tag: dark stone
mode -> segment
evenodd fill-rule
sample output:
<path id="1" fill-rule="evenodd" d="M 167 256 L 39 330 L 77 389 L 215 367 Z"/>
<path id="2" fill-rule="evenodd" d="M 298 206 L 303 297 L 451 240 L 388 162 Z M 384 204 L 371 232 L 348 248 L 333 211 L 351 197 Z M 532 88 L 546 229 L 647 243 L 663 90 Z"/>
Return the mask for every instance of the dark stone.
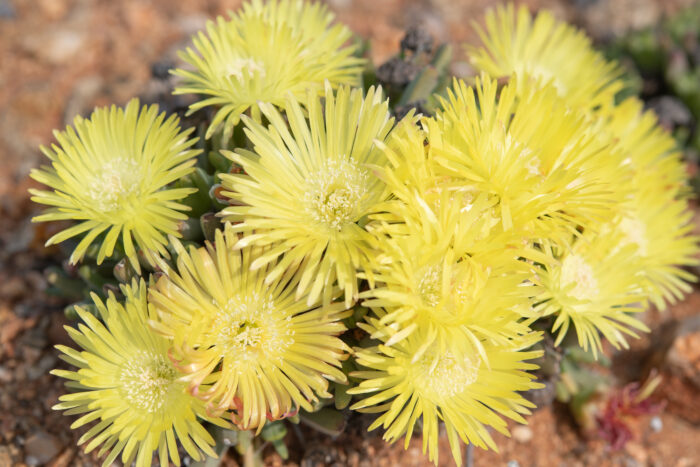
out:
<path id="1" fill-rule="evenodd" d="M 162 60 L 157 62 L 156 62 L 151 65 L 151 75 L 156 79 L 161 80 L 165 80 L 169 79 L 170 75 L 169 71 L 175 67 L 175 63 L 170 60 Z"/>
<path id="2" fill-rule="evenodd" d="M 412 109 L 416 109 L 414 114 L 421 114 L 429 117 L 430 113 L 424 108 L 425 101 L 421 101 L 411 102 L 405 105 L 396 107 L 393 112 L 395 117 L 397 121 L 403 119 Z"/>
<path id="3" fill-rule="evenodd" d="M 383 64 L 377 69 L 377 79 L 384 85 L 395 87 L 402 87 L 407 85 L 414 79 L 418 72 L 418 67 L 410 62 L 405 61 L 398 57 L 394 57 Z"/>
<path id="4" fill-rule="evenodd" d="M 597 1 L 599 0 L 571 0 L 571 2 L 575 8 L 582 9 L 584 9 L 592 6 L 599 2 Z"/>
<path id="5" fill-rule="evenodd" d="M 407 31 L 400 43 L 401 50 L 405 52 L 409 51 L 415 54 L 430 53 L 433 47 L 433 39 L 429 32 L 424 28 L 420 26 L 412 26 Z"/>

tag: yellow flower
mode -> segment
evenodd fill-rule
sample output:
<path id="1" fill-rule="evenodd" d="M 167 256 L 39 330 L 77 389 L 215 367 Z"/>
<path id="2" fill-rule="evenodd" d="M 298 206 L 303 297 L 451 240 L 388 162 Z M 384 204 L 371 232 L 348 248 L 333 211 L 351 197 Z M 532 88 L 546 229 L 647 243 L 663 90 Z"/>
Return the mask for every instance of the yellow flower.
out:
<path id="1" fill-rule="evenodd" d="M 600 333 L 616 348 L 627 347 L 625 335 L 637 337 L 635 330 L 649 331 L 644 324 L 629 314 L 644 311 L 646 302 L 642 287 L 643 277 L 640 273 L 641 263 L 633 245 L 623 243 L 620 233 L 605 226 L 599 233 L 584 233 L 569 250 L 545 247 L 549 255 L 558 259 L 558 263 L 546 265 L 537 277 L 546 291 L 536 298 L 542 302 L 536 306 L 534 311 L 538 316 L 557 315 L 551 332 L 559 331 L 555 345 L 559 344 L 573 323 L 581 347 L 585 350 L 591 349 L 595 357 L 602 348 Z"/>
<path id="2" fill-rule="evenodd" d="M 151 323 L 153 327 L 173 340 L 173 356 L 195 395 L 207 401 L 208 410 L 219 413 L 231 408 L 234 422 L 241 428 L 261 430 L 266 420 L 281 418 L 299 407 L 312 411 L 311 401 L 331 397 L 327 390 L 329 380 L 343 382 L 347 379 L 340 368 L 347 346 L 336 336 L 346 329 L 339 320 L 351 314 L 340 302 L 321 308 L 295 299 L 294 294 L 301 272 L 288 267 L 281 277 L 269 283 L 263 281 L 275 263 L 271 263 L 255 271 L 250 270 L 250 265 L 267 252 L 264 248 L 248 247 L 237 250 L 233 248 L 238 238 L 228 224 L 224 231 L 216 231 L 215 244 L 202 248 L 190 247 L 188 252 L 176 240 L 174 247 L 178 253 L 177 272 L 162 261 L 160 266 L 167 272 L 150 288 L 149 301 L 159 314 L 159 321 Z"/>
<path id="3" fill-rule="evenodd" d="M 529 306 L 529 298 L 537 293 L 526 283 L 532 271 L 531 265 L 518 259 L 530 255 L 525 247 L 516 248 L 514 239 L 495 228 L 500 223 L 493 213 L 494 200 L 468 191 L 451 190 L 448 182 L 431 174 L 430 150 L 424 143 L 425 133 L 410 122 L 402 122 L 392 133 L 386 145 L 381 145 L 390 163 L 374 169 L 393 194 L 392 198 L 378 205 L 367 228 L 374 236 L 375 255 L 372 261 L 372 269 L 364 271 L 363 276 L 372 278 L 376 285 L 360 295 L 363 305 L 374 310 L 390 335 L 386 345 L 393 345 L 419 329 L 426 331 L 425 350 L 448 332 L 461 332 L 464 338 L 477 343 L 480 335 L 498 342 L 530 331 L 521 322 L 520 308 Z M 438 129 L 429 121 L 424 121 L 431 129 L 429 142 Z"/>
<path id="4" fill-rule="evenodd" d="M 601 114 L 594 124 L 593 130 L 603 142 L 610 145 L 615 156 L 632 175 L 620 179 L 620 190 L 626 190 L 625 200 L 618 208 L 618 215 L 608 227 L 620 234 L 621 245 L 633 244 L 637 246 L 637 254 L 641 261 L 639 272 L 643 277 L 645 295 L 659 308 L 664 309 L 667 301 L 673 303 L 691 290 L 687 282 L 695 281 L 694 276 L 680 267 L 697 265 L 698 237 L 693 235 L 692 216 L 685 199 L 691 194 L 688 186 L 686 168 L 676 142 L 668 132 L 658 126 L 655 114 L 650 111 L 643 111 L 643 104 L 638 98 L 628 98 L 613 109 Z"/>
<path id="5" fill-rule="evenodd" d="M 158 114 L 158 107 L 154 105 L 140 109 L 138 100 L 134 99 L 123 109 L 114 107 L 96 109 L 87 120 L 77 116 L 72 127 L 68 127 L 66 131 L 53 133 L 59 144 L 40 148 L 51 161 L 51 165 L 31 171 L 31 177 L 49 187 L 54 191 L 31 189 L 32 200 L 52 207 L 32 221 L 75 220 L 80 222 L 48 239 L 47 245 L 56 244 L 78 235 L 84 235 L 69 258 L 73 265 L 83 258 L 87 249 L 100 235 L 104 234 L 97 256 L 98 264 L 112 255 L 118 242 L 137 271 L 140 269 L 134 242 L 151 262 L 159 254 L 167 257 L 166 235 L 179 235 L 177 229 L 178 221 L 188 218 L 181 212 L 190 209 L 178 202 L 195 190 L 187 188 L 169 189 L 167 185 L 191 172 L 198 150 L 190 149 L 197 139 L 187 139 L 192 129 L 181 132 L 178 126 L 179 120 L 174 116 L 165 119 L 165 113 Z"/>
<path id="6" fill-rule="evenodd" d="M 692 234 L 694 223 L 687 201 L 674 199 L 667 193 L 660 192 L 650 187 L 636 193 L 634 198 L 625 203 L 623 213 L 615 220 L 613 228 L 621 235 L 621 245 L 633 245 L 637 247 L 637 255 L 641 264 L 638 272 L 642 277 L 645 296 L 660 309 L 665 309 L 667 302 L 674 303 L 692 290 L 688 282 L 695 282 L 695 276 L 681 267 L 698 265 L 699 261 L 697 257 L 699 236 Z M 654 183 L 652 177 L 647 183 Z"/>
<path id="7" fill-rule="evenodd" d="M 270 124 L 267 128 L 246 118 L 247 134 L 256 152 L 240 150 L 236 153 L 225 152 L 227 156 L 242 167 L 246 174 L 221 174 L 224 193 L 236 203 L 222 211 L 225 219 L 235 223 L 234 230 L 247 234 L 237 243 L 236 248 L 252 245 L 271 245 L 270 249 L 252 263 L 252 269 L 258 269 L 284 255 L 274 268 L 270 268 L 266 281 L 270 283 L 277 280 L 291 266 L 303 265 L 297 293 L 298 298 L 307 293 L 307 304 L 314 303 L 323 292 L 327 304 L 329 296 L 325 293 L 336 280 L 345 294 L 345 301 L 348 306 L 357 298 L 358 289 L 356 272 L 358 268 L 366 269 L 371 255 L 370 237 L 363 227 L 366 216 L 376 204 L 387 197 L 384 184 L 370 172 L 369 165 L 382 165 L 386 162 L 383 153 L 375 147 L 375 140 L 383 141 L 393 126 L 386 101 L 381 100 L 381 90 L 370 89 L 364 99 L 361 91 L 341 87 L 335 97 L 331 88 L 327 86 L 324 104 L 313 92 L 307 99 L 308 123 L 300 106 L 293 97 L 288 99 L 286 118 L 269 104 L 259 104 Z"/>
<path id="8" fill-rule="evenodd" d="M 440 130 L 433 119 L 421 118 L 420 124 L 416 124 L 412 113 L 396 125 L 385 141 L 378 141 L 377 145 L 385 155 L 387 163 L 371 167 L 377 176 L 385 182 L 394 196 L 404 201 L 411 200 L 415 195 L 436 200 L 442 195 L 446 177 L 437 176 L 429 142 L 432 138 L 439 138 Z M 377 212 L 381 213 L 386 209 L 382 206 L 377 208 Z"/>
<path id="9" fill-rule="evenodd" d="M 145 283 L 134 281 L 131 286 L 121 286 L 127 302 L 120 304 L 111 293 L 105 304 L 95 295 L 92 296 L 102 321 L 76 306 L 77 313 L 85 324 L 79 324 L 77 328 L 65 327 L 69 334 L 83 351 L 64 346 L 56 346 L 63 354 L 62 359 L 79 368 L 78 371 L 53 370 L 52 374 L 68 379 L 67 386 L 75 392 L 59 397 L 60 403 L 52 408 L 65 411 L 66 415 L 84 414 L 70 426 L 74 429 L 99 420 L 95 425 L 80 438 L 79 444 L 87 442 L 86 453 L 101 445 L 99 456 L 109 452 L 102 466 L 109 466 L 121 454 L 123 465 L 130 465 L 135 459 L 137 467 L 151 466 L 153 454 L 157 449 L 161 467 L 169 465 L 169 457 L 178 467 L 180 463 L 176 438 L 194 460 L 203 460 L 202 451 L 210 456 L 217 457 L 211 447 L 215 441 L 201 424 L 201 419 L 227 427 L 226 421 L 207 416 L 204 403 L 187 393 L 186 384 L 180 380 L 181 376 L 168 357 L 169 341 L 149 330 Z"/>
<path id="10" fill-rule="evenodd" d="M 658 125 L 657 118 L 653 111 L 643 111 L 643 102 L 636 98 L 630 97 L 607 112 L 601 113 L 595 122 L 592 130 L 603 142 L 612 146 L 614 155 L 631 173 L 630 180 L 620 179 L 624 184 L 628 184 L 636 192 L 647 191 L 651 189 L 664 191 L 671 196 L 688 196 L 690 191 L 687 185 L 688 176 L 682 156 L 672 135 Z"/>
<path id="11" fill-rule="evenodd" d="M 194 50 L 189 48 L 179 56 L 193 68 L 173 71 L 185 81 L 174 90 L 175 94 L 194 93 L 205 97 L 190 106 L 190 113 L 208 106 L 216 106 L 218 110 L 206 134 L 207 139 L 223 125 L 225 139 L 230 136 L 241 115 L 249 109 L 256 120 L 260 119 L 259 103 L 263 102 L 285 107 L 289 92 L 298 101 L 303 101 L 309 88 L 313 88 L 323 95 L 323 84 L 326 80 L 334 87 L 341 84 L 358 85 L 364 60 L 353 56 L 357 46 L 343 46 L 351 37 L 351 31 L 343 25 L 331 25 L 334 16 L 325 5 L 308 3 L 301 0 L 275 0 L 264 3 L 258 0 L 243 5 L 243 10 L 226 21 L 221 17 L 207 24 L 206 34 L 201 32 L 193 38 Z"/>
<path id="12" fill-rule="evenodd" d="M 479 248 L 480 240 L 489 236 L 489 242 L 497 241 L 496 236 L 503 237 L 494 230 L 499 221 L 494 215 L 495 200 L 480 194 L 478 190 L 471 187 L 459 185 L 453 177 L 437 174 L 441 170 L 436 162 L 433 147 L 442 145 L 442 130 L 434 119 L 423 118 L 419 127 L 411 118 L 400 121 L 391 132 L 385 143 L 378 140 L 377 145 L 383 152 L 387 163 L 371 166 L 373 173 L 385 183 L 391 195 L 389 199 L 374 206 L 367 229 L 374 232 L 394 236 L 408 235 L 413 232 L 422 232 L 426 242 L 448 246 L 455 240 L 473 250 Z"/>
<path id="13" fill-rule="evenodd" d="M 493 78 L 519 76 L 521 86 L 530 77 L 542 85 L 552 83 L 561 97 L 572 107 L 593 110 L 614 105 L 614 96 L 623 86 L 618 79 L 622 72 L 614 62 L 607 62 L 601 53 L 595 51 L 589 38 L 581 31 L 565 23 L 556 21 L 550 12 L 542 11 L 533 19 L 524 5 L 516 11 L 513 4 L 486 12 L 486 30 L 475 24 L 483 43 L 483 47 L 467 47 L 471 61 L 477 70 L 485 72 Z"/>
<path id="14" fill-rule="evenodd" d="M 444 248 L 423 242 L 419 231 L 414 234 L 400 239 L 382 238 L 377 246 L 379 254 L 373 275 L 377 285 L 361 294 L 362 305 L 372 309 L 380 319 L 379 323 L 388 327 L 382 330 L 390 333 L 386 344 L 391 346 L 420 329 L 426 331 L 424 350 L 450 335 L 460 334 L 463 339 L 476 342 L 483 337 L 498 343 L 530 331 L 521 321 L 530 304 L 529 298 L 537 292 L 527 283 L 531 269 L 527 263 L 516 260 L 515 255 L 500 254 L 484 255 L 474 258 L 465 253 L 459 254 L 452 248 Z"/>
<path id="15" fill-rule="evenodd" d="M 537 368 L 522 361 L 538 356 L 539 352 L 521 352 L 541 338 L 541 333 L 532 333 L 522 317 L 530 309 L 530 297 L 538 292 L 527 281 L 532 271 L 531 265 L 518 259 L 528 251 L 523 247 L 516 247 L 515 237 L 499 229 L 500 221 L 493 213 L 495 201 L 486 194 L 454 184 L 451 177 L 436 174 L 432 151 L 433 144 L 441 140 L 441 130 L 434 120 L 424 119 L 422 130 L 409 121 L 400 123 L 381 147 L 389 162 L 372 168 L 394 196 L 377 205 L 367 228 L 373 235 L 376 255 L 371 262 L 373 269 L 363 271 L 376 285 L 361 294 L 362 304 L 374 311 L 360 327 L 382 343 L 378 346 L 357 350 L 357 363 L 368 368 L 350 375 L 365 380 L 347 392 L 353 394 L 373 394 L 354 405 L 352 409 L 381 414 L 370 429 L 382 426 L 387 430 L 383 438 L 391 442 L 405 435 L 406 447 L 419 418 L 423 427 L 423 450 L 428 449 L 431 460 L 438 464 L 438 422 L 444 421 L 454 459 L 461 465 L 459 440 L 497 449 L 485 426 L 507 434 L 506 423 L 500 415 L 525 423 L 522 417 L 533 406 L 516 392 L 539 387 L 524 370 Z"/>
<path id="16" fill-rule="evenodd" d="M 452 453 L 457 465 L 461 465 L 460 440 L 484 448 L 498 449 L 486 427 L 508 435 L 507 423 L 501 416 L 526 424 L 522 414 L 530 414 L 528 409 L 535 406 L 516 392 L 541 387 L 527 371 L 538 367 L 523 361 L 539 357 L 542 352 L 521 350 L 535 343 L 541 336 L 537 333 L 532 333 L 506 345 L 496 345 L 483 340 L 484 356 L 480 355 L 471 342 L 456 335 L 424 352 L 426 334 L 424 330 L 418 330 L 406 339 L 390 347 L 385 345 L 357 350 L 357 362 L 368 369 L 351 373 L 351 376 L 365 380 L 347 392 L 354 394 L 369 394 L 366 398 L 353 405 L 354 410 L 381 414 L 368 429 L 372 430 L 380 426 L 386 429 L 383 439 L 392 442 L 405 435 L 405 448 L 407 448 L 416 423 L 421 419 L 423 435 L 423 453 L 428 450 L 430 459 L 438 465 L 438 421 L 444 421 Z"/>
<path id="17" fill-rule="evenodd" d="M 581 115 L 568 109 L 550 86 L 528 90 L 518 97 L 519 81 L 509 83 L 497 94 L 497 81 L 479 78 L 474 88 L 470 88 L 462 81 L 456 80 L 442 111 L 437 114 L 437 121 L 443 135 L 430 141 L 435 161 L 439 166 L 437 173 L 451 178 L 453 188 L 485 194 L 497 201 L 496 210 L 504 231 L 512 230 L 524 238 L 548 238 L 563 241 L 580 225 L 593 225 L 607 215 L 614 202 L 622 198 L 621 190 L 612 190 L 612 182 L 625 175 L 624 167 L 611 156 L 607 147 L 590 134 L 589 125 Z"/>

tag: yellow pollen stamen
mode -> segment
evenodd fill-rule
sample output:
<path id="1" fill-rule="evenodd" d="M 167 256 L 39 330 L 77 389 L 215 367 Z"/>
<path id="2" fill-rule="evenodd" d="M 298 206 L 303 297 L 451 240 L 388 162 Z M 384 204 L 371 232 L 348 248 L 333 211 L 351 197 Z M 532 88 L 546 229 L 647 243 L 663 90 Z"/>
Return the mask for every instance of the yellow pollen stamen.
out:
<path id="1" fill-rule="evenodd" d="M 575 284 L 574 288 L 568 294 L 578 300 L 591 299 L 599 294 L 599 286 L 592 267 L 579 255 L 573 254 L 568 256 L 563 260 L 561 270 L 561 286 L 565 287 L 571 284 Z"/>
<path id="2" fill-rule="evenodd" d="M 291 317 L 281 320 L 275 316 L 276 309 L 273 301 L 264 299 L 255 293 L 247 297 L 233 297 L 225 304 L 219 307 L 220 310 L 215 319 L 213 327 L 216 344 L 221 348 L 222 356 L 235 355 L 236 359 L 242 361 L 249 360 L 253 361 L 263 357 L 271 359 L 280 358 L 284 351 L 292 345 L 294 332 L 289 326 Z"/>
<path id="3" fill-rule="evenodd" d="M 449 351 L 439 356 L 434 352 L 428 352 L 415 364 L 414 375 L 415 387 L 429 397 L 433 395 L 440 399 L 448 398 L 465 391 L 468 386 L 477 381 L 480 364 L 479 357 L 467 355 L 460 358 Z"/>
<path id="4" fill-rule="evenodd" d="M 333 230 L 341 231 L 344 226 L 350 223 L 356 222 L 363 212 L 362 206 L 368 194 L 369 175 L 367 171 L 360 168 L 356 162 L 351 159 L 347 160 L 332 159 L 327 162 L 324 167 L 311 177 L 307 190 L 304 195 L 304 203 L 309 214 L 315 221 Z"/>
<path id="5" fill-rule="evenodd" d="M 120 374 L 122 385 L 120 389 L 123 393 L 123 398 L 136 408 L 151 413 L 155 413 L 168 406 L 172 399 L 182 394 L 185 384 L 177 380 L 179 374 L 173 366 L 164 356 L 145 351 L 139 351 L 132 358 L 125 361 Z"/>
<path id="6" fill-rule="evenodd" d="M 226 76 L 234 76 L 241 81 L 245 78 L 244 74 L 247 74 L 249 78 L 253 78 L 254 76 L 265 77 L 266 73 L 265 66 L 261 61 L 248 57 L 249 58 L 236 58 L 227 63 L 224 72 Z"/>
<path id="7" fill-rule="evenodd" d="M 436 306 L 440 301 L 442 297 L 442 293 L 441 289 L 442 285 L 442 265 L 432 265 L 423 269 L 419 275 L 417 291 L 427 306 Z"/>
<path id="8" fill-rule="evenodd" d="M 620 230 L 624 233 L 625 238 L 623 242 L 626 244 L 634 244 L 639 248 L 639 253 L 643 256 L 647 254 L 648 248 L 648 242 L 646 236 L 646 229 L 644 223 L 639 220 L 638 218 L 626 217 L 622 219 L 619 225 Z"/>
<path id="9" fill-rule="evenodd" d="M 113 212 L 122 207 L 125 201 L 132 197 L 138 197 L 140 193 L 140 184 L 144 168 L 133 159 L 116 158 L 105 163 L 87 184 L 87 196 L 91 205 L 97 210 L 103 212 Z"/>

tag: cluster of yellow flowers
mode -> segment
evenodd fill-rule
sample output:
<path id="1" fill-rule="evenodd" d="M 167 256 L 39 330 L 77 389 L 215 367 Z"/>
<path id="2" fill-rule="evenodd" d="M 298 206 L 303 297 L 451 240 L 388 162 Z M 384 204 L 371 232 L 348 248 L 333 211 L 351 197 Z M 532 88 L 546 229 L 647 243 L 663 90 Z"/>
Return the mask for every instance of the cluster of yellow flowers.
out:
<path id="1" fill-rule="evenodd" d="M 183 80 L 174 92 L 202 94 L 190 111 L 212 106 L 217 110 L 206 134 L 229 140 L 235 125 L 244 125 L 248 145 L 222 151 L 240 170 L 218 174 L 230 205 L 218 213 L 226 224 L 206 246 L 183 246 L 178 240 L 178 222 L 188 217 L 182 200 L 195 189 L 172 187 L 172 183 L 194 170 L 198 152 L 188 130 L 180 131 L 177 120 L 132 100 L 124 109 L 100 109 L 55 136 L 59 144 L 42 149 L 52 164 L 31 174 L 52 190 L 32 190 L 35 201 L 52 207 L 34 220 L 75 220 L 79 222 L 48 240 L 50 244 L 81 236 L 70 261 L 79 262 L 93 242 L 100 242 L 96 263 L 119 253 L 138 271 L 144 262 L 159 272 L 121 287 L 123 297 L 94 298 L 99 316 L 78 309 L 82 324 L 67 330 L 83 351 L 62 347 L 63 358 L 78 371 L 55 370 L 73 390 L 56 407 L 81 416 L 72 427 L 98 421 L 81 439 L 90 451 L 100 445 L 107 466 L 121 453 L 122 462 L 148 466 L 156 449 L 162 466 L 179 460 L 176 438 L 193 459 L 212 454 L 213 439 L 201 422 L 261 431 L 265 423 L 332 397 L 328 381 L 350 384 L 356 410 L 380 414 L 370 429 L 382 426 L 389 442 L 404 436 L 407 445 L 418 423 L 431 459 L 438 463 L 438 423 L 444 422 L 454 458 L 460 463 L 460 441 L 496 449 L 488 428 L 507 434 L 506 417 L 522 423 L 533 406 L 520 393 L 538 387 L 528 362 L 542 354 L 531 347 L 543 336 L 529 327 L 536 319 L 551 315 L 560 342 L 572 324 L 582 348 L 601 352 L 601 335 L 616 348 L 647 327 L 632 314 L 681 298 L 693 277 L 681 267 L 696 264 L 697 238 L 692 236 L 684 165 L 672 139 L 635 97 L 615 103 L 621 85 L 618 68 L 592 49 L 590 41 L 580 32 L 542 12 L 533 19 L 525 9 L 499 8 L 487 15 L 482 47 L 467 50 L 480 75 L 471 84 L 455 79 L 435 116 L 408 115 L 396 124 L 380 88 L 358 89 L 365 64 L 346 43 L 351 35 L 323 6 L 291 0 L 252 1 L 230 19 L 211 22 L 182 56 L 189 68 L 173 72 Z M 357 326 L 369 336 L 369 345 L 351 349 L 341 338 L 356 305 L 371 310 Z M 361 370 L 344 375 L 341 362 L 353 357 Z"/>

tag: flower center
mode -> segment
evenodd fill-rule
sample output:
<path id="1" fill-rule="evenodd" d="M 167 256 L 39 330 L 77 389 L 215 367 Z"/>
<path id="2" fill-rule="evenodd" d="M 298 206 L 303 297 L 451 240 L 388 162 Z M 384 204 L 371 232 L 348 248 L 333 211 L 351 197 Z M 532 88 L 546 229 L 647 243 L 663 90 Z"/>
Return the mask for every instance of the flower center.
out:
<path id="1" fill-rule="evenodd" d="M 443 269 L 441 265 L 434 265 L 424 268 L 418 276 L 419 278 L 417 288 L 418 293 L 426 305 L 433 307 L 439 303 L 442 297 L 442 273 Z"/>
<path id="2" fill-rule="evenodd" d="M 465 355 L 460 357 L 449 351 L 439 356 L 435 351 L 425 353 L 413 367 L 415 387 L 428 396 L 433 395 L 440 399 L 452 397 L 464 391 L 468 386 L 477 381 L 480 362 L 478 356 Z"/>
<path id="3" fill-rule="evenodd" d="M 263 63 L 252 58 L 235 58 L 227 63 L 224 71 L 226 76 L 233 76 L 242 81 L 245 77 L 252 78 L 256 75 L 259 77 L 263 77 L 267 74 Z"/>
<path id="4" fill-rule="evenodd" d="M 185 384 L 177 380 L 179 374 L 172 364 L 165 356 L 145 351 L 138 351 L 132 358 L 126 361 L 122 367 L 119 377 L 121 383 L 121 390 L 123 398 L 136 408 L 150 413 L 154 413 L 171 406 L 172 400 L 182 394 Z"/>
<path id="5" fill-rule="evenodd" d="M 279 318 L 274 304 L 271 300 L 262 298 L 255 293 L 247 297 L 234 297 L 228 300 L 223 306 L 219 306 L 219 312 L 216 317 L 213 325 L 215 342 L 222 350 L 222 356 L 234 356 L 239 360 L 249 360 L 256 359 L 262 356 L 269 359 L 275 359 L 280 358 L 284 351 L 293 344 L 293 331 L 290 325 L 291 317 Z"/>
<path id="6" fill-rule="evenodd" d="M 566 287 L 573 283 L 575 286 L 568 294 L 579 300 L 590 299 L 599 294 L 599 286 L 592 267 L 579 255 L 573 254 L 568 256 L 563 260 L 561 270 L 560 283 L 562 287 Z"/>
<path id="7" fill-rule="evenodd" d="M 133 159 L 116 158 L 104 164 L 87 184 L 87 195 L 91 204 L 96 210 L 107 213 L 116 211 L 124 206 L 124 201 L 132 196 L 140 194 L 140 185 L 143 169 Z"/>
<path id="8" fill-rule="evenodd" d="M 368 195 L 368 188 L 369 176 L 366 170 L 361 169 L 352 159 L 346 160 L 338 160 L 334 159 L 328 161 L 323 168 L 310 177 L 308 188 L 304 195 L 304 202 L 307 212 L 317 222 L 325 225 L 332 230 L 341 231 L 344 226 L 358 220 L 363 212 L 363 205 Z"/>
<path id="9" fill-rule="evenodd" d="M 622 241 L 626 244 L 634 244 L 639 248 L 639 253 L 643 256 L 647 255 L 648 242 L 645 234 L 646 230 L 644 223 L 636 218 L 630 217 L 626 217 L 621 220 L 619 227 L 626 238 Z"/>
<path id="10" fill-rule="evenodd" d="M 461 317 L 461 313 L 465 306 L 474 301 L 475 297 L 479 296 L 483 287 L 484 279 L 490 273 L 486 270 L 481 272 L 475 270 L 474 266 L 463 261 L 449 265 L 447 272 L 442 263 L 426 266 L 420 270 L 417 276 L 415 290 L 426 308 L 422 311 L 428 313 L 430 319 L 448 325 Z M 449 282 L 447 290 L 443 292 L 443 282 L 445 278 L 445 274 L 449 274 Z"/>

